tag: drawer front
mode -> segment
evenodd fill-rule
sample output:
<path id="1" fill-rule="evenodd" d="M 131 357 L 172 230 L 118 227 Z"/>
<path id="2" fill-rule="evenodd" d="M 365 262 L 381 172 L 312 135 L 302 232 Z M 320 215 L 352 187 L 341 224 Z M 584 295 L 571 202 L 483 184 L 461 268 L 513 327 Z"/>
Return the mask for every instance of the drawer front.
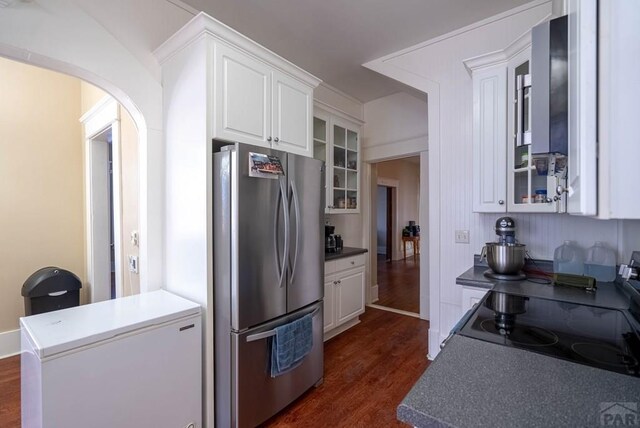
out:
<path id="1" fill-rule="evenodd" d="M 356 256 L 346 257 L 341 259 L 335 260 L 336 266 L 336 271 L 341 271 L 354 268 L 361 267 L 365 265 L 365 254 L 361 254 Z"/>

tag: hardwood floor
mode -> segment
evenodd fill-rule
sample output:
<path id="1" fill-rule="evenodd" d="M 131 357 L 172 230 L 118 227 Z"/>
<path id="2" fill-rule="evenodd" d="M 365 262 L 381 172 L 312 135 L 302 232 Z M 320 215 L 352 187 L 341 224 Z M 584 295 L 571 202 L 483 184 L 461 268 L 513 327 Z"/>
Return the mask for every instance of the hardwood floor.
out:
<path id="1" fill-rule="evenodd" d="M 270 427 L 389 427 L 406 425 L 396 420 L 396 408 L 429 364 L 427 357 L 427 343 L 428 321 L 371 308 L 367 308 L 360 324 L 325 343 L 325 373 L 324 382 L 321 386 L 310 391 L 264 425 Z"/>
<path id="2" fill-rule="evenodd" d="M 427 353 L 428 321 L 371 308 L 367 308 L 358 325 L 325 343 L 325 372 L 324 383 L 317 388 L 313 388 L 262 426 L 268 427 L 382 427 L 407 426 L 396 420 L 396 407 L 428 366 Z M 20 360 L 17 356 L 0 360 L 0 428 L 20 428 Z"/>
<path id="3" fill-rule="evenodd" d="M 20 355 L 0 360 L 0 427 L 7 428 L 16 428 L 20 427 L 21 418 L 20 413 Z"/>
<path id="4" fill-rule="evenodd" d="M 412 256 L 404 260 L 387 262 L 384 255 L 378 255 L 377 261 L 378 299 L 375 303 L 378 305 L 415 313 L 419 313 L 419 263 L 420 255 L 415 263 Z"/>

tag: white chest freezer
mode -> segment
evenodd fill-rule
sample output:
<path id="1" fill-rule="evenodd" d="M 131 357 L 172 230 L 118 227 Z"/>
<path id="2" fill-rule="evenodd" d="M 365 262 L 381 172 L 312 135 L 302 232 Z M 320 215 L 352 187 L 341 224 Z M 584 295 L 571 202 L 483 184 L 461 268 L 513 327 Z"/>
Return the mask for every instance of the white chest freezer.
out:
<path id="1" fill-rule="evenodd" d="M 201 309 L 199 305 L 164 291 L 157 291 L 133 296 L 21 318 L 21 337 L 22 345 L 21 370 L 22 428 L 128 428 L 161 427 L 172 428 L 200 428 L 202 419 Z"/>

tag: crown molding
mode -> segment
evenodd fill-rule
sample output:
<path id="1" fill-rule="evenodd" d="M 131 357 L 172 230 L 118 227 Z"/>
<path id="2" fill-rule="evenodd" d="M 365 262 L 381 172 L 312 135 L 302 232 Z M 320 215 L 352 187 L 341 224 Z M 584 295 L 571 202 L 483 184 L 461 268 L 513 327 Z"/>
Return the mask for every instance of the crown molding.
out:
<path id="1" fill-rule="evenodd" d="M 320 84 L 321 80 L 275 53 L 205 13 L 200 12 L 153 52 L 161 65 L 178 52 L 204 35 L 208 36 L 231 45 L 258 59 L 269 63 L 314 88 Z"/>

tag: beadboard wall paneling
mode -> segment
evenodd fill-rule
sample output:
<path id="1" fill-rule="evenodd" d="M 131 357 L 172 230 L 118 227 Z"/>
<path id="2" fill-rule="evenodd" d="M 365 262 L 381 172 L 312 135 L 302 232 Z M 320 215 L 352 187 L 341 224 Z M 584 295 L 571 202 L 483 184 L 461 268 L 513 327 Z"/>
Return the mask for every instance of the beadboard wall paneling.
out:
<path id="1" fill-rule="evenodd" d="M 561 214 L 516 214 L 506 213 L 516 221 L 516 236 L 519 242 L 525 244 L 531 256 L 535 259 L 553 260 L 554 250 L 566 240 L 572 240 L 585 249 L 593 245 L 595 241 L 603 242 L 616 251 L 618 263 L 627 260 L 630 254 L 623 247 L 621 236 L 622 221 L 614 220 L 600 220 Z M 494 230 L 495 220 L 503 215 L 497 214 L 479 214 L 478 241 L 474 241 L 474 252 L 478 255 L 485 242 L 494 242 L 496 236 Z M 637 232 L 630 227 L 628 231 L 630 235 Z"/>

